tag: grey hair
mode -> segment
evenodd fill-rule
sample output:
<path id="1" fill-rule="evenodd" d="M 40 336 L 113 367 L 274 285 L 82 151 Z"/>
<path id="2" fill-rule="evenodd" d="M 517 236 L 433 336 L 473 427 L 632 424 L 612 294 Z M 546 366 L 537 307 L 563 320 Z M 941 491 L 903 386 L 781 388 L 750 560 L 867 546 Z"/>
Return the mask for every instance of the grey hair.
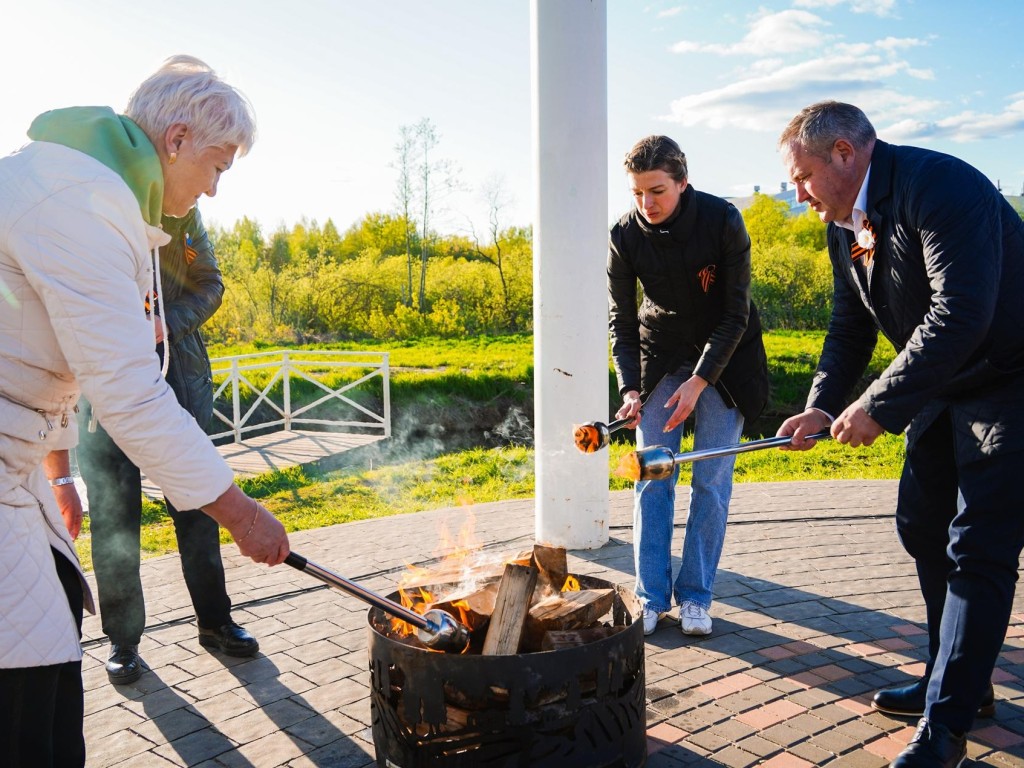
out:
<path id="1" fill-rule="evenodd" d="M 627 173 L 643 173 L 656 170 L 661 170 L 665 172 L 674 180 L 678 182 L 686 181 L 688 172 L 686 159 L 685 155 L 676 142 L 667 136 L 652 135 L 644 138 L 637 142 L 625 156 L 624 165 Z"/>
<path id="2" fill-rule="evenodd" d="M 186 55 L 176 55 L 166 60 L 157 71 L 142 83 L 131 96 L 124 114 L 138 124 L 156 146 L 170 125 L 181 123 L 188 127 L 197 151 L 214 146 L 237 145 L 239 157 L 247 154 L 256 139 L 256 124 L 254 111 L 250 103 L 242 93 L 219 78 L 209 66 L 197 58 Z"/>
<path id="3" fill-rule="evenodd" d="M 785 149 L 792 144 L 796 144 L 811 155 L 828 158 L 835 143 L 840 138 L 848 140 L 857 150 L 866 149 L 876 138 L 876 131 L 862 110 L 855 106 L 831 100 L 814 103 L 806 107 L 792 119 L 781 134 L 778 143 L 779 149 Z"/>

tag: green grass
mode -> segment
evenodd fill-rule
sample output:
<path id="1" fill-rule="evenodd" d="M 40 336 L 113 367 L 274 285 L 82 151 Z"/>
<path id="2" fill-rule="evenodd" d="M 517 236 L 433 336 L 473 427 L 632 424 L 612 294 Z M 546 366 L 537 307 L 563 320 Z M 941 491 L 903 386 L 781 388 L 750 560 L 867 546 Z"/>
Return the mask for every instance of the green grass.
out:
<path id="1" fill-rule="evenodd" d="M 322 469 L 311 466 L 292 468 L 239 482 L 243 489 L 266 505 L 292 532 L 352 521 L 453 506 L 533 497 L 534 493 L 534 460 L 532 447 L 506 446 L 492 449 L 475 448 L 416 461 Z M 393 369 L 392 400 L 407 409 L 417 402 L 426 408 L 459 412 L 462 402 L 485 402 L 496 397 L 530 398 L 532 390 L 532 337 L 516 336 L 462 341 L 436 340 L 388 345 Z M 870 479 L 897 479 L 903 462 L 903 437 L 885 434 L 870 447 L 854 449 L 825 440 L 809 452 L 788 452 L 769 449 L 737 455 L 734 477 L 737 483 L 801 480 Z M 751 437 L 772 435 L 784 416 L 801 410 L 824 336 L 821 332 L 779 332 L 765 335 L 773 387 L 772 400 L 760 432 Z M 162 503 L 145 502 L 141 545 L 145 557 L 176 551 L 173 527 Z M 590 458 L 608 461 L 611 490 L 631 488 L 631 483 L 612 474 L 622 455 L 632 450 L 631 433 L 618 433 L 629 439 L 613 442 L 609 449 Z M 91 567 L 88 520 L 77 545 L 85 567 Z M 893 356 L 888 347 L 877 352 L 870 371 L 877 375 Z M 260 350 L 251 347 L 211 348 L 211 357 L 239 354 Z M 339 349 L 380 349 L 382 345 L 340 344 Z M 680 483 L 689 484 L 691 465 L 681 465 Z M 685 438 L 681 450 L 692 450 L 692 437 Z M 222 530 L 222 542 L 230 541 Z M 569 424 L 565 439 L 571 440 Z"/>

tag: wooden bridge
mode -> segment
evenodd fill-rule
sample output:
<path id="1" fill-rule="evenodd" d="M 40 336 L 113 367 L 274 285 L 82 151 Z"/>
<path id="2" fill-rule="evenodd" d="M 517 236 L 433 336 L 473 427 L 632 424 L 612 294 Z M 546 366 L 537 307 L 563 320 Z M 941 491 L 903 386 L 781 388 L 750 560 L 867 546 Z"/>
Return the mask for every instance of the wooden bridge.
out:
<path id="1" fill-rule="evenodd" d="M 383 440 L 391 435 L 389 355 L 381 352 L 322 351 L 285 350 L 210 359 L 214 382 L 214 428 L 223 428 L 210 436 L 238 477 L 252 476 L 323 459 Z M 162 496 L 160 489 L 143 477 L 143 492 L 156 499 Z"/>

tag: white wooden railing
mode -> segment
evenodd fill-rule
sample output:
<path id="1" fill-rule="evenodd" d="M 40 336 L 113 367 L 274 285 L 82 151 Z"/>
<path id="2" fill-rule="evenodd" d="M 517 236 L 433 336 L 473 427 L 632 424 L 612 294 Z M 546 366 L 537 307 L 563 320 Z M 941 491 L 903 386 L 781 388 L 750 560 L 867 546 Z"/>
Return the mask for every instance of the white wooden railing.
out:
<path id="1" fill-rule="evenodd" d="M 227 426 L 227 430 L 210 434 L 211 439 L 232 437 L 235 443 L 241 443 L 246 435 L 257 430 L 264 433 L 275 427 L 288 431 L 314 425 L 318 430 L 339 431 L 368 430 L 390 438 L 391 426 L 389 382 L 389 354 L 384 352 L 320 351 L 315 350 L 283 350 L 211 359 L 214 387 L 214 417 Z M 297 407 L 292 403 L 291 384 L 293 378 L 303 379 L 313 384 L 325 393 L 317 399 Z M 335 389 L 316 377 L 340 369 L 364 369 L 363 374 Z M 340 403 L 353 419 L 313 418 L 312 413 L 319 405 Z M 368 391 L 383 405 L 379 414 L 353 399 L 359 391 Z M 257 395 L 243 414 L 241 397 L 247 389 Z M 267 406 L 279 419 L 257 415 L 260 404 Z M 252 381 L 256 373 L 270 375 L 262 387 Z M 230 401 L 231 419 L 222 413 Z M 280 393 L 271 392 L 280 381 Z"/>

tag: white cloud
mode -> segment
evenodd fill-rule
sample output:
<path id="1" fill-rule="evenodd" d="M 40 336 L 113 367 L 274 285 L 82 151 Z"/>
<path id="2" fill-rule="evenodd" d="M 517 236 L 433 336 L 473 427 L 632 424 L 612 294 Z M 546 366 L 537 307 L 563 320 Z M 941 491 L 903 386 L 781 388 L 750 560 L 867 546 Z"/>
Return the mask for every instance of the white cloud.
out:
<path id="1" fill-rule="evenodd" d="M 794 7 L 811 8 L 831 8 L 849 2 L 850 10 L 856 13 L 872 13 L 880 17 L 892 16 L 896 0 L 794 0 Z"/>
<path id="2" fill-rule="evenodd" d="M 656 15 L 657 18 L 665 18 L 677 15 L 683 10 L 681 6 L 676 6 L 658 12 Z"/>
<path id="3" fill-rule="evenodd" d="M 672 102 L 670 113 L 662 118 L 686 126 L 705 125 L 713 129 L 731 127 L 754 131 L 778 131 L 801 108 L 815 101 L 831 98 L 856 104 L 876 119 L 891 120 L 936 108 L 939 102 L 903 95 L 885 84 L 895 75 L 907 69 L 906 62 L 892 61 L 877 55 L 863 56 L 841 51 L 836 54 L 783 67 L 731 83 L 723 87 L 683 97 Z"/>
<path id="4" fill-rule="evenodd" d="M 741 41 L 732 44 L 702 43 L 691 41 L 680 41 L 670 49 L 676 53 L 698 52 L 725 55 L 752 55 L 757 56 L 815 49 L 831 38 L 822 31 L 831 24 L 818 16 L 805 11 L 787 10 L 776 13 L 764 13 L 752 21 L 749 31 Z"/>
<path id="5" fill-rule="evenodd" d="M 903 141 L 947 139 L 960 143 L 964 143 L 988 139 L 1000 138 L 1024 132 L 1024 93 L 1013 94 L 1004 110 L 998 113 L 982 113 L 967 111 L 934 121 L 923 121 L 911 118 L 898 121 L 886 129 L 885 135 L 895 141 Z"/>

